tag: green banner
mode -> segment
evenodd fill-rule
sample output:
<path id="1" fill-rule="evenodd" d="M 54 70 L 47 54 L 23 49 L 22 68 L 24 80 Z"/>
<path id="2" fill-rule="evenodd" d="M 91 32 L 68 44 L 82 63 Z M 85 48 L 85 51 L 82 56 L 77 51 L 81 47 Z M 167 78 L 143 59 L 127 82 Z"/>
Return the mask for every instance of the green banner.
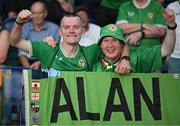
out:
<path id="1" fill-rule="evenodd" d="M 26 123 L 30 125 L 100 125 L 162 125 L 180 125 L 180 81 L 179 74 L 160 74 L 156 73 L 150 74 L 132 74 L 124 76 L 115 73 L 111 73 L 79 72 L 61 72 L 61 77 L 58 78 L 52 77 L 36 80 L 32 80 L 30 71 L 28 74 L 28 78 L 25 78 L 25 83 L 27 83 L 25 87 L 26 95 L 25 94 L 26 102 Z"/>

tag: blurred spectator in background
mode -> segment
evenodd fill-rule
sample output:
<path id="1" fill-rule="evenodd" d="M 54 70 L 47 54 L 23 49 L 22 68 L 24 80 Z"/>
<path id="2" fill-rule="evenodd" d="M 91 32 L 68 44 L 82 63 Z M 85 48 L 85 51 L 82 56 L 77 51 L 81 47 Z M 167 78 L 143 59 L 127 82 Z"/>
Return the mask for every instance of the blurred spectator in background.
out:
<path id="1" fill-rule="evenodd" d="M 141 47 L 152 47 L 160 44 L 162 38 L 164 37 L 165 33 L 165 26 L 166 28 L 165 20 L 162 14 L 162 10 L 163 10 L 162 6 L 159 2 L 152 0 L 133 0 L 128 2 L 127 2 L 122 5 L 119 10 L 119 13 L 116 24 L 123 29 L 124 32 L 126 36 L 128 42 L 131 46 L 129 47 L 132 49 L 137 49 Z"/>
<path id="2" fill-rule="evenodd" d="M 75 0 L 74 3 L 74 7 L 78 6 L 82 6 L 86 7 L 89 11 L 89 16 L 92 23 L 96 23 L 95 19 L 96 11 L 97 13 L 96 9 L 100 4 L 101 0 Z"/>
<path id="3" fill-rule="evenodd" d="M 18 15 L 16 14 L 18 14 L 20 10 L 25 9 L 29 9 L 29 8 L 33 2 L 35 0 L 5 0 L 5 12 L 7 17 L 13 17 Z"/>
<path id="4" fill-rule="evenodd" d="M 32 16 L 32 20 L 24 25 L 22 31 L 22 38 L 26 39 L 27 40 L 32 40 L 40 41 L 49 36 L 52 36 L 58 43 L 60 40 L 60 36 L 57 34 L 59 30 L 59 26 L 51 22 L 45 20 L 46 17 L 48 12 L 47 13 L 46 5 L 45 3 L 41 1 L 36 1 L 38 2 L 34 2 L 31 7 Z M 28 54 L 22 51 L 21 50 L 19 54 L 20 60 L 20 61 L 24 67 L 30 67 L 34 69 L 39 69 L 40 65 L 40 61 L 38 61 L 32 57 L 28 58 Z"/>
<path id="5" fill-rule="evenodd" d="M 97 24 L 101 26 L 101 27 L 111 23 L 113 23 L 113 25 L 116 21 L 116 19 L 118 15 L 118 10 L 123 3 L 129 0 L 101 0 L 99 8 L 98 6 L 95 13 L 95 19 Z"/>
<path id="6" fill-rule="evenodd" d="M 68 13 L 73 12 L 73 4 L 71 0 L 52 0 L 50 4 L 48 4 L 48 11 L 47 20 L 51 21 L 57 24 L 58 26 L 60 23 L 61 18 L 65 15 L 64 14 Z"/>
<path id="7" fill-rule="evenodd" d="M 176 34 L 176 41 L 174 50 L 170 57 L 168 61 L 168 72 L 173 73 L 180 73 L 180 0 L 178 0 L 168 5 L 167 8 L 174 10 L 176 23 L 177 23 Z"/>
<path id="8" fill-rule="evenodd" d="M 0 20 L 1 22 L 4 14 L 4 0 L 0 0 Z"/>
<path id="9" fill-rule="evenodd" d="M 9 46 L 10 45 L 9 42 L 9 33 L 1 24 L 0 26 L 0 48 L 1 46 L 0 53 L 0 65 L 4 63 L 7 57 Z"/>
<path id="10" fill-rule="evenodd" d="M 100 31 L 101 27 L 97 25 L 90 22 L 89 13 L 88 9 L 86 7 L 82 6 L 79 6 L 75 7 L 75 8 L 74 12 L 82 18 L 83 22 L 83 26 L 84 30 L 79 43 L 82 46 L 88 46 L 98 42 L 99 34 L 100 36 Z"/>

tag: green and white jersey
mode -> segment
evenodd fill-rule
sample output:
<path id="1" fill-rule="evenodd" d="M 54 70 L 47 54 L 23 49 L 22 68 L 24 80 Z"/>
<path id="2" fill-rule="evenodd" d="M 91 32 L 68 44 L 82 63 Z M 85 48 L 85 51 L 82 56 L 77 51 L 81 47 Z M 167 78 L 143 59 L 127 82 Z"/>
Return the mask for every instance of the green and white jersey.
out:
<path id="1" fill-rule="evenodd" d="M 148 48 L 141 48 L 137 50 L 131 50 L 130 55 L 130 62 L 132 70 L 131 72 L 138 73 L 146 73 L 153 72 L 160 68 L 162 64 L 161 49 L 161 47 L 159 46 L 154 46 L 156 47 Z M 112 68 L 112 69 L 105 67 L 104 66 L 101 61 L 103 60 L 98 60 L 98 61 L 93 67 L 93 71 L 99 72 L 103 72 L 114 71 L 115 67 L 114 65 Z"/>
<path id="2" fill-rule="evenodd" d="M 141 8 L 136 5 L 134 1 L 136 0 L 132 0 L 132 1 L 127 2 L 122 5 L 119 10 L 119 14 L 118 15 L 116 24 L 125 23 L 145 23 L 153 25 L 156 25 L 160 27 L 166 27 L 166 23 L 164 18 L 162 14 L 162 9 L 163 9 L 161 4 L 154 0 L 149 0 L 145 6 Z M 139 47 L 152 47 L 160 44 L 160 39 L 156 38 L 144 38 L 143 40 L 142 38 Z M 138 46 L 134 47 L 137 48 L 137 47 Z M 132 46 L 131 47 L 132 49 Z"/>
<path id="3" fill-rule="evenodd" d="M 105 7 L 118 10 L 122 4 L 126 2 L 128 0 L 101 0 L 101 1 L 100 5 Z"/>
<path id="4" fill-rule="evenodd" d="M 101 53 L 101 51 L 98 45 L 96 44 L 87 47 L 83 47 L 79 45 L 78 48 L 77 54 L 70 58 L 65 56 L 60 46 L 62 45 L 60 44 L 55 48 L 50 47 L 47 43 L 41 42 L 33 41 L 31 42 L 32 52 L 32 56 L 40 60 L 42 69 L 52 68 L 56 70 L 65 71 L 88 71 L 92 69 L 92 65 L 96 62 Z M 30 53 L 31 55 L 31 52 Z"/>

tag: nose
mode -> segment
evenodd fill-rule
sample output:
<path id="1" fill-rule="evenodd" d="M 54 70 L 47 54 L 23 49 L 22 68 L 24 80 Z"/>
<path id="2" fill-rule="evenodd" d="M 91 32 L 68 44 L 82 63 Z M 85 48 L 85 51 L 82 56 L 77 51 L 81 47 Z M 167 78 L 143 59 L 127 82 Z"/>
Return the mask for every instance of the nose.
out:
<path id="1" fill-rule="evenodd" d="M 71 32 L 69 33 L 74 33 L 74 28 L 72 27 L 70 27 L 69 31 Z"/>
<path id="2" fill-rule="evenodd" d="M 109 41 L 108 46 L 111 47 L 113 46 L 113 42 L 111 41 Z"/>

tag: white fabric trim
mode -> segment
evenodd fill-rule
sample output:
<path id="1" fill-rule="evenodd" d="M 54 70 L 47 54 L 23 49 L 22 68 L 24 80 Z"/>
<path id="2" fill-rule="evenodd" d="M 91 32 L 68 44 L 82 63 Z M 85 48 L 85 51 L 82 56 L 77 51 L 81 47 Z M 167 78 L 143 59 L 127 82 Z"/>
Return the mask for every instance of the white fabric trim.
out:
<path id="1" fill-rule="evenodd" d="M 128 21 L 126 20 L 120 20 L 116 22 L 116 25 L 118 25 L 122 23 L 128 23 Z"/>
<path id="2" fill-rule="evenodd" d="M 59 46 L 60 46 L 60 48 L 64 56 L 68 58 L 74 58 L 78 54 L 78 51 L 79 51 L 79 46 L 77 46 L 77 49 L 76 52 L 72 56 L 69 56 L 65 51 L 63 48 L 62 43 L 61 42 Z M 61 45 L 61 46 L 60 46 Z"/>
<path id="3" fill-rule="evenodd" d="M 138 5 L 137 6 L 136 0 L 133 0 L 133 4 L 134 4 L 136 8 L 140 9 L 144 9 L 145 8 L 150 4 L 151 0 L 147 0 L 147 3 L 141 7 Z"/>
<path id="4" fill-rule="evenodd" d="M 28 44 L 29 51 L 28 56 L 29 57 L 31 57 L 33 54 L 32 45 L 29 39 Z"/>
<path id="5" fill-rule="evenodd" d="M 29 114 L 30 112 L 29 107 L 30 109 L 29 104 L 29 85 L 28 81 L 29 83 L 28 79 L 29 81 L 28 76 L 28 70 L 23 70 L 23 79 L 24 85 L 25 99 L 25 118 L 26 126 L 29 126 L 30 121 L 30 117 Z"/>

